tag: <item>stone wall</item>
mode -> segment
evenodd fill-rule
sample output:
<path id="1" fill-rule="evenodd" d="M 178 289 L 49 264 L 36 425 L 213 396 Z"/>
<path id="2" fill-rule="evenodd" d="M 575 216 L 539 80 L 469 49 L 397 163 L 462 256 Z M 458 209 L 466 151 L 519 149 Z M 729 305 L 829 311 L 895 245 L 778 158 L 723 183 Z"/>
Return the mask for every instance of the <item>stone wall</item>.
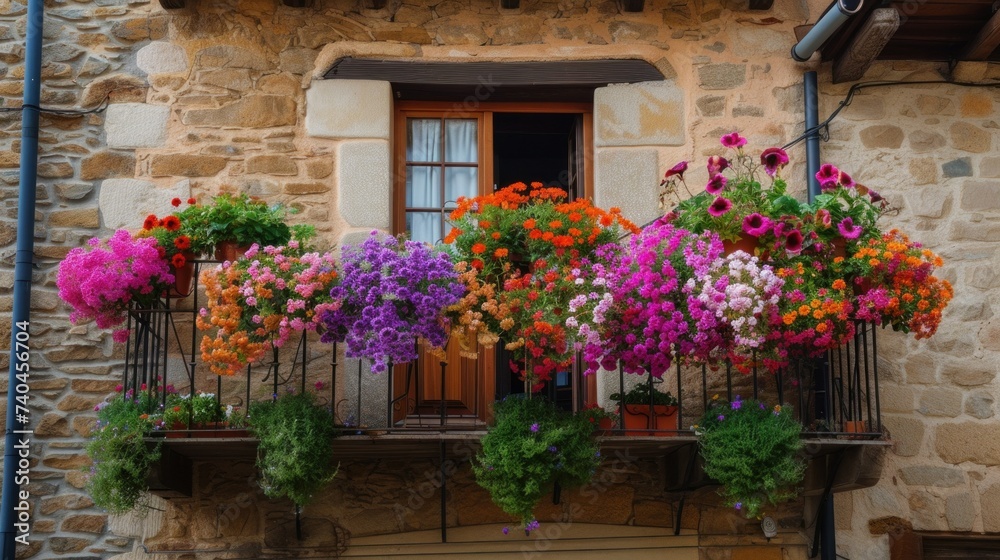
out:
<path id="1" fill-rule="evenodd" d="M 145 0 L 100 0 L 95 3 L 56 1 L 46 7 L 42 105 L 62 109 L 97 109 L 108 99 L 109 110 L 75 117 L 42 116 L 32 326 L 32 407 L 36 437 L 32 492 L 35 507 L 32 551 L 40 558 L 80 553 L 105 557 L 135 549 L 145 530 L 97 512 L 84 491 L 84 441 L 94 423 L 92 408 L 117 384 L 123 350 L 91 325 L 70 326 L 54 289 L 55 264 L 69 249 L 118 227 L 136 227 L 144 212 L 165 212 L 172 197 L 240 190 L 300 209 L 295 219 L 315 224 L 326 243 L 349 242 L 373 227 L 387 227 L 391 184 L 389 110 L 392 101 L 384 84 L 353 84 L 352 95 L 366 103 L 337 107 L 339 85 L 316 80 L 340 56 L 372 56 L 451 60 L 501 60 L 639 57 L 656 65 L 668 78 L 661 83 L 601 88 L 595 96 L 595 169 L 598 204 L 621 204 L 638 221 L 655 211 L 656 183 L 664 170 L 680 159 L 698 162 L 688 177 L 693 186 L 705 181 L 704 157 L 721 152 L 716 138 L 737 128 L 750 138 L 753 150 L 786 143 L 802 131 L 801 72 L 811 68 L 820 71 L 822 117 L 832 112 L 847 91 L 847 85 L 830 85 L 829 65 L 794 63 L 788 55 L 794 26 L 814 21 L 826 2 L 778 0 L 769 12 L 749 12 L 742 0 L 650 0 L 642 14 L 621 13 L 614 0 L 573 1 L 523 0 L 519 10 L 502 10 L 486 0 L 393 0 L 373 11 L 358 3 L 319 0 L 310 8 L 292 9 L 274 0 L 190 1 L 187 9 L 169 13 Z M 922 343 L 895 333 L 880 338 L 883 416 L 894 445 L 882 482 L 874 488 L 837 497 L 840 552 L 851 559 L 887 557 L 886 527 L 901 524 L 922 530 L 1000 531 L 1000 474 L 988 468 L 1000 463 L 994 401 L 1000 332 L 989 302 L 1000 292 L 1000 185 L 995 90 L 926 85 L 865 89 L 831 126 L 823 156 L 888 197 L 900 212 L 888 218 L 943 255 L 957 295 L 936 338 Z M 10 311 L 21 120 L 16 112 L 0 112 L 0 169 L 4 213 L 0 220 L 0 311 Z M 24 5 L 14 0 L 0 0 L 0 96 L 3 108 L 19 107 L 23 75 Z M 875 64 L 866 78 L 904 81 L 940 79 L 948 74 L 944 66 L 900 62 Z M 966 65 L 956 70 L 966 82 L 1000 77 L 992 65 Z M 793 164 L 786 173 L 803 192 L 804 149 L 792 149 Z M 165 514 L 176 526 L 191 512 L 175 504 Z M 8 346 L 10 316 L 0 318 L 0 346 Z M 647 131 L 641 124 L 652 117 L 673 123 Z"/>

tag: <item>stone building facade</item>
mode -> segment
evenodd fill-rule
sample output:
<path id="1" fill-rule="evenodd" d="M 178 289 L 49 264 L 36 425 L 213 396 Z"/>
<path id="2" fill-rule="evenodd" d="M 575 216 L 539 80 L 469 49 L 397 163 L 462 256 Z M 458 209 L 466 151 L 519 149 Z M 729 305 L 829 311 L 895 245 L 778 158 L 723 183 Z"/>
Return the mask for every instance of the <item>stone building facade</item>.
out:
<path id="1" fill-rule="evenodd" d="M 524 0 L 512 11 L 485 0 L 391 0 L 381 9 L 353 0 L 316 0 L 311 7 L 289 8 L 274 0 L 189 0 L 186 9 L 167 11 L 149 0 L 47 1 L 44 33 L 42 106 L 63 109 L 108 109 L 81 116 L 42 115 L 32 319 L 33 484 L 33 542 L 24 557 L 146 558 L 142 547 L 223 549 L 210 557 L 247 558 L 287 545 L 288 504 L 266 502 L 247 482 L 253 464 L 246 460 L 198 465 L 195 498 L 164 502 L 146 518 L 109 518 L 86 495 L 83 445 L 95 421 L 92 410 L 118 383 L 123 350 L 92 325 L 72 326 L 54 288 L 55 264 L 72 248 L 118 227 L 135 227 L 146 212 L 165 212 L 172 197 L 242 191 L 301 209 L 295 220 L 314 224 L 330 246 L 355 240 L 372 228 L 392 229 L 394 98 L 388 82 L 323 79 L 334 63 L 347 57 L 436 61 L 560 61 L 629 58 L 647 61 L 665 77 L 661 81 L 601 87 L 593 93 L 593 195 L 600 206 L 620 206 L 640 224 L 656 216 L 658 179 L 673 163 L 719 153 L 718 136 L 739 129 L 757 150 L 795 139 L 803 129 L 802 72 L 819 71 L 821 117 L 835 109 L 851 84 L 832 85 L 829 64 L 794 62 L 788 54 L 795 26 L 814 21 L 827 4 L 813 0 L 779 0 L 766 12 L 750 12 L 743 0 L 648 0 L 642 13 L 623 12 L 614 0 Z M 926 342 L 889 332 L 879 340 L 883 419 L 892 445 L 878 486 L 836 496 L 838 549 L 851 560 L 888 558 L 889 531 L 898 526 L 922 530 L 1000 534 L 1000 452 L 996 401 L 1000 330 L 990 303 L 1000 292 L 1000 130 L 995 89 L 925 84 L 864 89 L 830 126 L 822 155 L 886 196 L 899 211 L 888 218 L 942 255 L 957 293 L 936 336 Z M 433 462 L 345 463 L 325 505 L 306 514 L 307 544 L 320 551 L 338 547 L 340 529 L 353 538 L 436 528 L 436 497 L 425 496 L 413 515 L 391 516 L 392 504 L 404 503 Z M 623 534 L 641 527 L 670 527 L 677 504 L 658 485 L 660 464 L 640 459 L 612 477 L 597 501 L 568 499 L 554 515 L 578 527 L 618 525 Z M 681 525 L 702 540 L 673 542 L 679 558 L 804 558 L 810 536 L 796 527 L 802 505 L 788 515 L 779 538 L 765 541 L 756 526 L 717 509 L 706 494 Z M 0 220 L 0 311 L 11 311 L 21 114 L 0 111 L 0 175 L 5 213 Z M 0 0 L 0 107 L 11 110 L 21 104 L 26 6 L 15 0 Z M 1000 67 L 878 61 L 865 79 L 905 81 L 956 79 L 983 82 L 1000 78 Z M 504 523 L 460 464 L 449 495 L 455 527 Z M 798 193 L 804 192 L 804 149 L 796 147 L 787 174 Z M 10 341 L 10 315 L 0 319 L 0 346 Z M 691 185 L 706 179 L 701 169 L 692 173 Z"/>

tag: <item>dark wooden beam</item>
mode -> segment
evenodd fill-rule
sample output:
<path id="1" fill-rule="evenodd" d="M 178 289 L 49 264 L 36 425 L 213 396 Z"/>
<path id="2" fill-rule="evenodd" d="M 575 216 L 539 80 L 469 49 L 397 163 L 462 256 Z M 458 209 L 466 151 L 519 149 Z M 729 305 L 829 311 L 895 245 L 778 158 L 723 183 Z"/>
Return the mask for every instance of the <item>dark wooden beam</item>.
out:
<path id="1" fill-rule="evenodd" d="M 845 51 L 835 61 L 833 67 L 833 83 L 859 80 L 888 43 L 900 26 L 900 15 L 894 8 L 881 8 L 874 11 L 852 40 Z"/>
<path id="2" fill-rule="evenodd" d="M 644 0 L 622 0 L 622 10 L 625 12 L 629 12 L 633 13 L 642 12 L 644 8 Z"/>
<path id="3" fill-rule="evenodd" d="M 773 6 L 774 0 L 749 0 L 749 10 L 768 10 Z"/>
<path id="4" fill-rule="evenodd" d="M 181 9 L 185 7 L 185 0 L 159 0 L 161 7 L 166 10 L 174 10 Z"/>
<path id="5" fill-rule="evenodd" d="M 501 8 L 506 9 L 515 9 L 519 8 L 520 0 L 500 0 L 500 4 Z"/>
<path id="6" fill-rule="evenodd" d="M 987 60 L 1000 44 L 1000 12 L 996 12 L 979 31 L 973 39 L 967 43 L 958 56 L 959 60 Z"/>
<path id="7" fill-rule="evenodd" d="M 289 7 L 298 8 L 302 8 L 308 5 L 309 0 L 282 0 L 283 4 Z"/>

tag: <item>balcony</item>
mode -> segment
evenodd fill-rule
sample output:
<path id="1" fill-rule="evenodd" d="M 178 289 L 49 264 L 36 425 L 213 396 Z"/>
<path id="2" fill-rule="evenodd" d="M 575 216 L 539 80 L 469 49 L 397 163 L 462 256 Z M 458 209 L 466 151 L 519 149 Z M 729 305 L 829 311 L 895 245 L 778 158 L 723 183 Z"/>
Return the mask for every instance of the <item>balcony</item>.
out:
<path id="1" fill-rule="evenodd" d="M 296 344 L 274 352 L 269 362 L 249 366 L 243 375 L 222 378 L 210 372 L 199 356 L 200 336 L 193 323 L 201 304 L 196 286 L 193 294 L 185 299 L 162 299 L 154 309 L 135 310 L 131 315 L 132 334 L 127 346 L 123 385 L 135 389 L 172 385 L 181 393 L 213 392 L 223 405 L 241 406 L 286 391 L 317 391 L 323 403 L 331 406 L 342 432 L 333 442 L 338 456 L 358 461 L 382 459 L 439 458 L 454 457 L 475 449 L 489 422 L 492 401 L 523 390 L 506 368 L 491 365 L 506 360 L 503 350 L 481 352 L 478 361 L 463 359 L 449 370 L 425 356 L 414 362 L 397 365 L 385 373 L 373 374 L 364 360 L 344 358 L 341 347 L 320 343 L 315 333 L 300 338 Z M 578 410 L 593 402 L 610 411 L 621 408 L 608 395 L 623 394 L 637 383 L 650 383 L 678 398 L 676 429 L 625 429 L 618 424 L 598 437 L 605 453 L 626 452 L 635 457 L 665 458 L 667 462 L 666 488 L 682 493 L 713 484 L 700 469 L 694 425 L 715 396 L 731 400 L 737 396 L 790 405 L 804 428 L 805 451 L 810 462 L 805 491 L 807 498 L 874 485 L 880 476 L 882 452 L 888 444 L 882 437 L 877 350 L 878 328 L 859 323 L 853 342 L 817 361 L 799 363 L 776 373 L 755 369 L 745 374 L 728 365 L 716 368 L 676 366 L 660 380 L 613 371 L 585 377 L 576 369 L 558 374 L 546 387 L 549 398 L 568 410 Z M 234 430 L 193 430 L 160 432 L 164 444 L 161 468 L 151 479 L 153 491 L 165 497 L 191 496 L 192 461 L 255 458 L 256 440 Z M 464 384 L 449 383 L 448 371 L 462 376 Z"/>

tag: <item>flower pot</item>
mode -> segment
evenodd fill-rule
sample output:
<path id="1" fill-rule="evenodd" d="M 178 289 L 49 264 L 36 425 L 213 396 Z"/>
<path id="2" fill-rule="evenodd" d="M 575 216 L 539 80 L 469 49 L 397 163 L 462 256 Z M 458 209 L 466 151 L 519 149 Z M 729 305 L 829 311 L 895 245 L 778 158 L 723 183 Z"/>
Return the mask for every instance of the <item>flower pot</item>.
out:
<path id="1" fill-rule="evenodd" d="M 164 296 L 170 298 L 181 298 L 186 297 L 191 293 L 193 281 L 194 269 L 193 259 L 195 258 L 195 254 L 190 251 L 184 251 L 180 253 L 185 259 L 185 264 L 179 268 L 175 268 L 172 264 L 170 267 L 171 274 L 175 277 L 174 285 L 165 292 Z"/>
<path id="2" fill-rule="evenodd" d="M 843 423 L 844 432 L 858 434 L 862 434 L 867 432 L 866 421 L 857 421 L 845 420 Z M 847 436 L 847 439 L 863 439 L 863 436 Z"/>
<path id="3" fill-rule="evenodd" d="M 752 256 L 755 255 L 755 252 L 759 245 L 759 242 L 757 238 L 750 236 L 740 236 L 738 240 L 734 241 L 727 240 L 723 240 L 723 255 L 729 255 L 741 250 Z"/>
<path id="4" fill-rule="evenodd" d="M 598 423 L 595 433 L 597 435 L 614 435 L 615 425 L 615 420 L 611 418 L 601 418 Z"/>
<path id="5" fill-rule="evenodd" d="M 249 249 L 251 245 L 240 245 L 234 241 L 221 241 L 217 243 L 214 255 L 215 260 L 220 262 L 229 261 L 234 261 L 243 256 Z"/>
<path id="6" fill-rule="evenodd" d="M 653 405 L 651 414 L 649 405 L 625 405 L 624 424 L 626 436 L 649 436 L 672 437 L 678 426 L 677 406 Z"/>

